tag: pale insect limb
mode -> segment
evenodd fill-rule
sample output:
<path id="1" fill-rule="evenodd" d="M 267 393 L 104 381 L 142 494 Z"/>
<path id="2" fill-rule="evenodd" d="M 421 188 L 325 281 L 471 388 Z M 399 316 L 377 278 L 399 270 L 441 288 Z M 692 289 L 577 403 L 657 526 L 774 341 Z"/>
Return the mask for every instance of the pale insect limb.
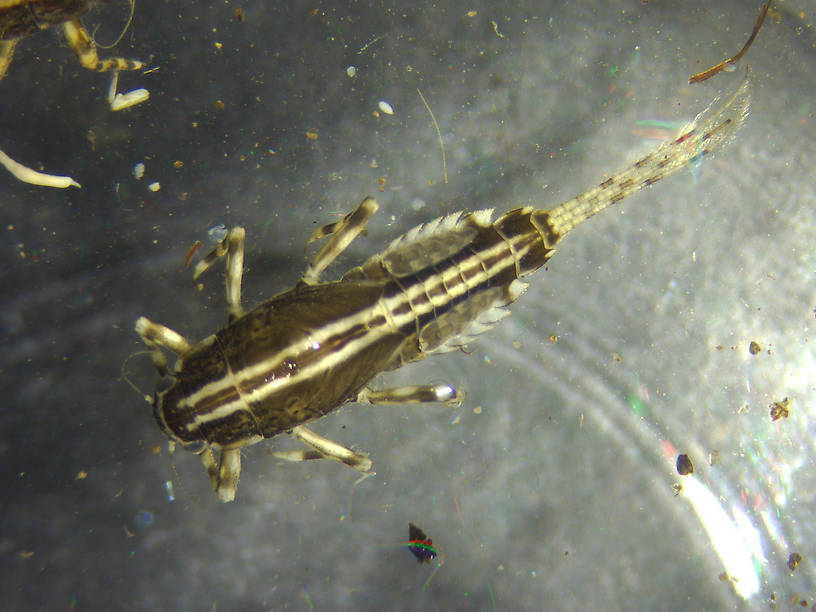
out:
<path id="1" fill-rule="evenodd" d="M 169 328 L 151 321 L 144 317 L 140 317 L 136 322 L 134 329 L 148 347 L 150 351 L 154 365 L 161 376 L 169 375 L 169 370 L 166 357 L 159 347 L 164 346 L 179 356 L 186 352 L 190 349 L 190 344 L 184 337 Z"/>
<path id="2" fill-rule="evenodd" d="M 727 142 L 741 125 L 748 113 L 751 81 L 749 73 L 734 94 L 720 105 L 718 98 L 682 130 L 678 137 L 664 144 L 615 176 L 544 213 L 548 227 L 554 240 L 553 244 L 578 225 L 607 207 L 671 174 L 707 157 Z"/>
<path id="3" fill-rule="evenodd" d="M 241 468 L 240 449 L 221 450 L 217 465 L 212 450 L 207 446 L 201 454 L 201 460 L 209 476 L 214 489 L 220 501 L 225 503 L 233 501 L 236 494 Z"/>
<path id="4" fill-rule="evenodd" d="M 365 388 L 358 394 L 356 401 L 377 405 L 391 405 L 411 403 L 425 403 L 440 402 L 451 408 L 459 407 L 464 400 L 465 394 L 456 390 L 453 386 L 446 384 L 432 385 L 408 386 L 377 390 Z"/>
<path id="5" fill-rule="evenodd" d="M 241 290 L 244 256 L 245 229 L 241 227 L 235 227 L 228 231 L 223 240 L 203 259 L 197 263 L 193 275 L 193 282 L 197 279 L 213 265 L 217 260 L 226 255 L 226 295 L 230 320 L 241 316 L 244 312 L 241 303 Z"/>
<path id="6" fill-rule="evenodd" d="M 118 76 L 119 72 L 114 70 L 108 93 L 108 102 L 112 111 L 116 111 L 123 110 L 141 103 L 149 99 L 149 90 L 142 88 L 136 89 L 124 94 L 117 93 Z"/>
<path id="7" fill-rule="evenodd" d="M 443 175 L 444 183 L 447 184 L 448 180 L 446 162 L 446 155 L 443 141 L 438 123 L 430 107 L 419 88 L 417 89 L 419 96 L 430 116 L 433 124 L 436 130 L 441 151 Z"/>
<path id="8" fill-rule="evenodd" d="M 79 188 L 82 186 L 69 176 L 59 176 L 51 175 L 39 172 L 27 167 L 12 159 L 4 152 L 0 149 L 0 162 L 14 177 L 23 182 L 35 185 L 42 186 L 60 188 L 66 188 L 72 186 Z"/>
<path id="9" fill-rule="evenodd" d="M 359 455 L 348 449 L 301 426 L 297 426 L 291 430 L 290 435 L 307 445 L 310 446 L 326 458 L 332 459 L 342 463 L 364 473 L 369 471 L 372 465 L 371 460 L 367 457 Z"/>
<path id="10" fill-rule="evenodd" d="M 318 229 L 313 235 L 312 239 L 318 239 L 327 235 L 332 235 L 327 243 L 314 257 L 301 280 L 304 284 L 311 285 L 317 283 L 321 274 L 352 241 L 362 232 L 367 222 L 379 208 L 378 202 L 370 197 L 366 197 L 358 207 L 337 223 Z"/>
<path id="11" fill-rule="evenodd" d="M 290 451 L 270 451 L 270 454 L 274 457 L 291 462 L 298 462 L 312 460 L 325 459 L 325 456 L 314 450 L 299 450 L 297 451 L 294 450 Z"/>

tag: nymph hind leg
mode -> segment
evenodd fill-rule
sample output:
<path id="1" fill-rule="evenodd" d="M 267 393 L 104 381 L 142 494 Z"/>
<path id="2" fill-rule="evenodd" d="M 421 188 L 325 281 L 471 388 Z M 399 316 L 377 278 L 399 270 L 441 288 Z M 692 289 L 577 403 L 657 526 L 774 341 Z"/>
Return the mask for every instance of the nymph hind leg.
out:
<path id="1" fill-rule="evenodd" d="M 69 44 L 74 51 L 82 66 L 90 70 L 101 72 L 113 71 L 113 75 L 108 98 L 109 103 L 113 111 L 123 110 L 149 99 L 149 93 L 146 89 L 140 88 L 124 94 L 115 93 L 118 80 L 118 72 L 122 70 L 137 70 L 143 68 L 143 62 L 117 57 L 100 59 L 95 46 L 84 27 L 78 19 L 67 21 L 62 27 Z"/>
<path id="2" fill-rule="evenodd" d="M 220 258 L 226 255 L 226 296 L 228 307 L 229 320 L 231 321 L 243 314 L 243 308 L 241 304 L 241 286 L 243 270 L 244 254 L 245 230 L 241 227 L 235 227 L 230 230 L 218 246 L 196 265 L 193 276 L 194 282 Z"/>
<path id="3" fill-rule="evenodd" d="M 342 251 L 346 249 L 349 245 L 364 229 L 368 221 L 379 208 L 378 204 L 372 197 L 366 197 L 358 207 L 338 222 L 324 226 L 315 231 L 307 242 L 307 246 L 312 242 L 331 235 L 329 240 L 313 259 L 301 280 L 304 284 L 311 285 L 317 283 L 321 274 Z"/>
<path id="4" fill-rule="evenodd" d="M 140 317 L 136 322 L 134 329 L 150 350 L 154 365 L 161 376 L 169 375 L 166 357 L 159 347 L 165 347 L 179 356 L 186 352 L 190 349 L 190 343 L 181 335 L 169 328 L 151 321 L 144 317 Z"/>
<path id="5" fill-rule="evenodd" d="M 373 390 L 365 387 L 358 395 L 355 401 L 375 405 L 391 405 L 411 403 L 427 403 L 440 402 L 449 407 L 456 407 L 460 406 L 465 396 L 464 392 L 457 391 L 454 387 L 448 384 L 408 386 L 377 390 Z"/>
<path id="6" fill-rule="evenodd" d="M 289 434 L 315 450 L 311 451 L 280 451 L 272 453 L 276 457 L 290 461 L 300 461 L 323 458 L 333 459 L 364 473 L 371 469 L 372 463 L 369 458 L 355 453 L 349 449 L 321 436 L 302 426 L 297 426 Z"/>
<path id="7" fill-rule="evenodd" d="M 208 446 L 201 454 L 201 461 L 210 478 L 213 487 L 220 501 L 225 503 L 233 501 L 236 495 L 241 468 L 240 449 L 220 450 L 217 464 L 212 449 Z"/>

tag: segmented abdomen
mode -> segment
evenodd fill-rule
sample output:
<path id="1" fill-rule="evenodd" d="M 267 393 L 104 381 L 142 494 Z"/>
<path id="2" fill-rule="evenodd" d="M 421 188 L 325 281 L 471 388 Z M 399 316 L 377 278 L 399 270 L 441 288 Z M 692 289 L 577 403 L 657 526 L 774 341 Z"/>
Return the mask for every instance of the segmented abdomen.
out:
<path id="1" fill-rule="evenodd" d="M 552 254 L 556 238 L 549 229 L 544 212 L 527 208 L 511 211 L 490 224 L 491 210 L 454 214 L 417 227 L 393 242 L 386 250 L 344 276 L 344 280 L 389 280 L 382 302 L 385 311 L 390 314 L 392 325 L 407 336 L 405 344 L 389 368 L 394 368 L 432 352 L 441 352 L 458 348 L 476 335 L 485 331 L 508 313 L 504 307 L 514 301 L 527 286 L 517 279 L 543 266 Z"/>

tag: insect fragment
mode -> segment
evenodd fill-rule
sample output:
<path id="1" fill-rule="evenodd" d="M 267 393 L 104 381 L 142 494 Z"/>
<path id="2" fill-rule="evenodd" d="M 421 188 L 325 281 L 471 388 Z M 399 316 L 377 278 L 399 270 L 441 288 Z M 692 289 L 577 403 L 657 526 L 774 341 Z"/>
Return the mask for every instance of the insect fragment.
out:
<path id="1" fill-rule="evenodd" d="M 689 77 L 688 84 L 698 83 L 706 80 L 725 70 L 733 69 L 736 64 L 746 53 L 756 37 L 764 21 L 772 0 L 766 0 L 761 9 L 752 31 L 747 41 L 740 51 L 735 55 L 708 69 L 695 74 Z"/>
<path id="2" fill-rule="evenodd" d="M 6 153 L 0 150 L 0 165 L 3 165 L 14 177 L 23 182 L 35 185 L 59 188 L 66 188 L 71 186 L 79 188 L 82 186 L 69 176 L 59 176 L 42 173 L 25 166 L 9 157 Z"/>
<path id="3" fill-rule="evenodd" d="M 437 554 L 436 550 L 433 546 L 433 540 L 426 535 L 419 527 L 412 523 L 409 523 L 409 549 L 419 563 L 427 563 L 436 558 Z"/>
<path id="4" fill-rule="evenodd" d="M 93 0 L 1 0 L 0 5 L 0 80 L 5 75 L 12 60 L 14 49 L 19 40 L 53 26 L 59 26 L 83 67 L 101 72 L 128 70 L 138 70 L 143 66 L 142 62 L 118 57 L 99 59 L 95 44 L 80 20 L 83 15 L 100 3 Z"/>

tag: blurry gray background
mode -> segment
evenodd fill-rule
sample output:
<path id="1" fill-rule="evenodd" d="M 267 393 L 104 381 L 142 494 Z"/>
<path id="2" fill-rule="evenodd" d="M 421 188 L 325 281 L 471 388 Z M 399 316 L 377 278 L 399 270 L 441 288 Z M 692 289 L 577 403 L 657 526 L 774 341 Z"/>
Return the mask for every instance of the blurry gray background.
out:
<path id="1" fill-rule="evenodd" d="M 377 3 L 161 2 L 139 0 L 132 27 L 112 53 L 146 60 L 154 71 L 121 74 L 120 91 L 146 86 L 152 98 L 134 109 L 112 114 L 104 102 L 110 77 L 82 69 L 59 35 L 49 31 L 22 41 L 0 91 L 0 148 L 19 161 L 79 180 L 82 190 L 32 188 L 0 170 L 3 290 L 0 431 L 0 585 L 3 609 L 263 610 L 284 609 L 762 609 L 816 601 L 814 422 L 816 415 L 816 192 L 813 175 L 816 134 L 816 2 L 777 2 L 738 71 L 689 87 L 687 77 L 738 52 L 752 29 L 761 1 Z M 678 127 L 738 83 L 747 64 L 755 77 L 751 115 L 729 148 L 694 172 L 684 171 L 593 219 L 569 236 L 504 322 L 464 352 L 435 357 L 388 376 L 388 385 L 450 381 L 469 393 L 462 408 L 346 406 L 313 426 L 321 434 L 371 454 L 376 475 L 353 487 L 358 474 L 334 462 L 284 463 L 268 452 L 298 447 L 283 437 L 245 449 L 237 502 L 218 504 L 197 457 L 178 451 L 171 457 L 146 403 L 121 380 L 121 365 L 142 347 L 131 327 L 140 314 L 196 339 L 225 323 L 222 273 L 209 273 L 197 292 L 183 263 L 188 247 L 219 224 L 247 227 L 245 303 L 251 306 L 296 282 L 313 251 L 302 248 L 312 231 L 374 194 L 383 206 L 368 229 L 327 273 L 334 278 L 416 224 L 462 208 L 549 207 L 602 180 L 674 134 L 655 120 Z M 444 565 L 418 565 L 405 547 L 408 521 L 418 524 L 443 551 Z M 114 40 L 129 11 L 120 1 L 84 18 L 102 44 Z M 128 375 L 147 393 L 157 378 L 144 354 L 127 362 Z M 416 88 L 432 107 L 444 140 L 449 181 L 443 182 L 439 140 Z M 792 417 L 771 423 L 767 406 L 788 396 Z M 673 465 L 678 452 L 691 454 L 695 475 L 680 478 Z M 794 550 L 804 558 L 794 574 L 785 565 Z M 377 112 L 380 99 L 393 106 L 393 116 Z M 131 173 L 138 161 L 147 168 L 140 182 Z M 750 356 L 752 339 L 764 350 Z"/>

